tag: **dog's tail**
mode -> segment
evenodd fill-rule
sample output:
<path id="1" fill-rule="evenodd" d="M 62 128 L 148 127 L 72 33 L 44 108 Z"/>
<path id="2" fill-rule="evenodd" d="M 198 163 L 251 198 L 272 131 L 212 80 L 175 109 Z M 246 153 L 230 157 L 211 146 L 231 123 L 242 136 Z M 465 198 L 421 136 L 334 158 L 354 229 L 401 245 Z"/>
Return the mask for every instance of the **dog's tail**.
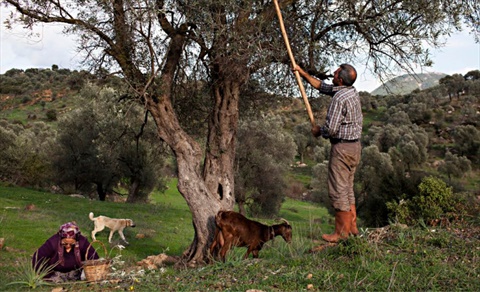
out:
<path id="1" fill-rule="evenodd" d="M 94 213 L 92 212 L 90 212 L 89 215 L 90 220 L 94 221 L 96 219 L 94 217 Z"/>

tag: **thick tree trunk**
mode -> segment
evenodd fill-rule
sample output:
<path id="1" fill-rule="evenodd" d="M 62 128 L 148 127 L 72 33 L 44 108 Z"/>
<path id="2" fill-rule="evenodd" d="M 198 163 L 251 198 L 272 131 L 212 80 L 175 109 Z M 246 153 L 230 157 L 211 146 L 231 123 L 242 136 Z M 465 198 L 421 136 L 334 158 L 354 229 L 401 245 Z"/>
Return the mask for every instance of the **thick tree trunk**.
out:
<path id="1" fill-rule="evenodd" d="M 190 262 L 205 262 L 208 257 L 208 249 L 213 238 L 215 227 L 214 217 L 220 209 L 232 210 L 234 205 L 234 181 L 233 164 L 235 152 L 235 137 L 238 118 L 238 84 L 227 85 L 227 89 L 221 91 L 225 94 L 216 93 L 216 102 L 224 106 L 215 107 L 209 126 L 209 137 L 206 147 L 207 151 L 204 155 L 199 144 L 182 130 L 168 98 L 162 98 L 158 100 L 148 99 L 147 107 L 156 122 L 159 135 L 173 150 L 178 164 L 178 189 L 186 201 L 192 213 L 193 225 L 195 233 L 191 246 L 184 252 L 184 258 Z M 203 156 L 205 158 L 202 171 L 202 160 Z"/>
<path id="2" fill-rule="evenodd" d="M 126 202 L 129 203 L 146 203 L 148 200 L 148 194 L 147 194 L 141 190 L 141 184 L 138 178 L 134 177 L 132 178 L 131 179 L 131 183 L 128 189 L 129 189 L 128 196 Z"/>
<path id="3" fill-rule="evenodd" d="M 128 189 L 128 196 L 126 202 L 129 203 L 134 203 L 136 202 L 136 198 L 139 191 L 139 184 L 137 180 L 132 180 L 130 185 Z"/>
<path id="4" fill-rule="evenodd" d="M 100 202 L 101 201 L 105 201 L 106 199 L 106 193 L 103 187 L 102 183 L 98 183 L 96 184 L 97 186 L 97 193 L 99 197 Z"/>

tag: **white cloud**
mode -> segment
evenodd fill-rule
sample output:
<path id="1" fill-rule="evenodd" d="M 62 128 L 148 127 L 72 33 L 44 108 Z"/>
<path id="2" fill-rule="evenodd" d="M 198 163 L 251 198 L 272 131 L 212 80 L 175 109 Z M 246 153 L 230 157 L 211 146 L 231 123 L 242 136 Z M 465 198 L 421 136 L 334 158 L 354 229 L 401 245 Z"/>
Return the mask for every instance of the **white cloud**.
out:
<path id="1" fill-rule="evenodd" d="M 6 29 L 3 24 L 7 16 L 8 11 L 2 7 L 0 17 L 0 22 L 2 26 L 0 30 L 0 36 L 1 40 L 0 47 L 0 73 L 2 74 L 13 68 L 21 69 L 36 68 L 50 68 L 54 63 L 61 68 L 78 69 L 79 65 L 80 57 L 76 51 L 75 39 L 71 36 L 67 36 L 62 33 L 62 26 L 49 24 L 37 26 L 33 31 L 33 35 L 29 30 L 23 29 L 19 24 L 11 30 Z"/>

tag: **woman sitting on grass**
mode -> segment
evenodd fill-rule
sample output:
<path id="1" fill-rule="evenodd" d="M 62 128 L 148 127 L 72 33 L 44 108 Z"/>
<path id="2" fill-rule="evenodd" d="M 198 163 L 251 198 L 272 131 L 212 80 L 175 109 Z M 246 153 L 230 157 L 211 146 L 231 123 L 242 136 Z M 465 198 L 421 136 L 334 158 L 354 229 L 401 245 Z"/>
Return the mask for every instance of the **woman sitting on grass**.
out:
<path id="1" fill-rule="evenodd" d="M 84 260 L 98 259 L 98 255 L 93 247 L 89 248 L 87 258 L 85 258 L 87 250 L 90 244 L 87 238 L 81 235 L 79 228 L 75 222 L 69 222 L 62 225 L 57 233 L 48 239 L 34 254 L 32 258 L 32 265 L 39 273 L 42 268 L 52 267 L 52 271 L 45 276 L 45 279 L 56 283 L 81 279 L 82 269 Z"/>

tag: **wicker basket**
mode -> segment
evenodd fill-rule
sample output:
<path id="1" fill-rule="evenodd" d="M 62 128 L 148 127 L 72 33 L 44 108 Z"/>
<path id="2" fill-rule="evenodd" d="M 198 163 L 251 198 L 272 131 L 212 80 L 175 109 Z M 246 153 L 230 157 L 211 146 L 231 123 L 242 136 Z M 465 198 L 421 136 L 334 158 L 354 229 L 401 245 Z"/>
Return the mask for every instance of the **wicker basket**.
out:
<path id="1" fill-rule="evenodd" d="M 86 259 L 83 265 L 84 270 L 85 274 L 86 280 L 90 282 L 105 280 L 109 272 L 110 268 L 111 260 L 106 257 L 108 257 L 107 250 L 104 244 L 100 241 L 95 240 L 91 242 L 87 248 L 85 257 Z M 97 242 L 103 247 L 105 254 L 105 259 L 98 259 L 88 260 L 88 252 L 93 243 L 95 243 Z"/>

